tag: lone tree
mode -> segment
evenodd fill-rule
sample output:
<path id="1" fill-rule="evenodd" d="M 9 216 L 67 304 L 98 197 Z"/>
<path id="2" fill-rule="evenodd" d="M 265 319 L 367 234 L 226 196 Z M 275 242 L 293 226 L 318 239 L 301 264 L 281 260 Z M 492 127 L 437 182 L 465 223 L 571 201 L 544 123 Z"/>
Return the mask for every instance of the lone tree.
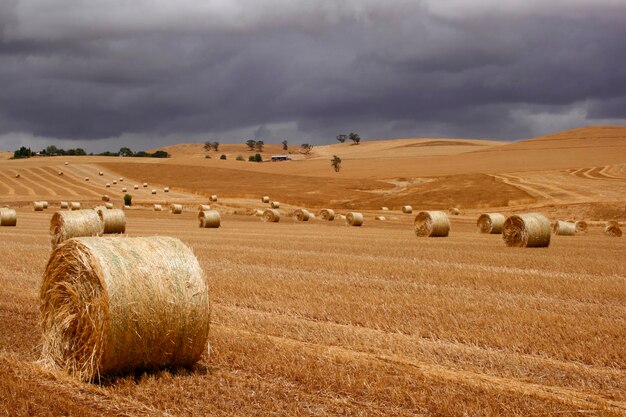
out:
<path id="1" fill-rule="evenodd" d="M 331 165 L 335 171 L 335 172 L 339 172 L 341 168 L 341 162 L 342 162 L 341 158 L 336 155 L 335 154 L 331 160 Z"/>
<path id="2" fill-rule="evenodd" d="M 257 142 L 254 140 L 247 140 L 245 143 L 247 147 L 248 145 L 249 151 L 253 151 L 255 149 L 256 145 Z"/>
<path id="3" fill-rule="evenodd" d="M 215 150 L 213 151 L 218 151 L 218 150 L 220 143 L 216 141 L 215 141 L 211 143 L 211 147 Z"/>
<path id="4" fill-rule="evenodd" d="M 344 134 L 339 134 L 341 135 L 337 135 L 336 139 L 341 143 L 343 143 L 347 140 L 348 136 Z"/>
<path id="5" fill-rule="evenodd" d="M 285 140 L 281 142 L 283 146 L 283 150 L 287 151 L 288 149 L 288 142 L 289 141 Z"/>
<path id="6" fill-rule="evenodd" d="M 354 143 L 358 145 L 359 144 L 361 139 L 359 135 L 359 134 L 350 132 L 352 133 L 349 133 L 348 138 L 354 142 Z"/>
<path id="7" fill-rule="evenodd" d="M 203 149 L 208 152 L 209 151 L 211 150 L 213 146 L 211 141 L 205 141 L 204 144 Z"/>
<path id="8" fill-rule="evenodd" d="M 313 146 L 307 143 L 305 143 L 301 145 L 302 150 L 304 154 L 309 154 L 313 148 Z"/>
<path id="9" fill-rule="evenodd" d="M 263 150 L 264 142 L 261 140 L 257 141 L 256 141 L 255 145 L 257 153 L 258 152 L 263 152 Z"/>
<path id="10" fill-rule="evenodd" d="M 130 157 L 134 156 L 134 155 L 131 149 L 127 147 L 121 147 L 119 151 L 119 155 L 125 157 Z"/>

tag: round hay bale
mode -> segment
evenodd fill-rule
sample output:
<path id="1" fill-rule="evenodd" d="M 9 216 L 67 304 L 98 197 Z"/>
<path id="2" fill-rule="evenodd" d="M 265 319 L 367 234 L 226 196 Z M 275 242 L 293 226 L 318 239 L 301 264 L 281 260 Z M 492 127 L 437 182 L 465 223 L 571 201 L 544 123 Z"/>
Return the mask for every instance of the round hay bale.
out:
<path id="1" fill-rule="evenodd" d="M 261 216 L 263 216 L 263 212 L 265 212 L 261 209 L 255 209 L 252 213 L 252 215 L 260 217 Z"/>
<path id="2" fill-rule="evenodd" d="M 154 204 L 153 209 L 155 211 L 162 211 L 162 206 L 159 204 Z"/>
<path id="3" fill-rule="evenodd" d="M 156 195 L 157 194 L 157 190 L 156 189 L 152 189 L 151 192 L 152 195 Z"/>
<path id="4" fill-rule="evenodd" d="M 570 236 L 574 236 L 576 233 L 576 225 L 572 222 L 568 222 L 560 220 L 557 220 L 553 227 L 553 232 L 555 235 Z"/>
<path id="5" fill-rule="evenodd" d="M 134 185 L 133 189 L 134 187 L 134 190 L 138 190 L 139 189 L 139 185 Z"/>
<path id="6" fill-rule="evenodd" d="M 358 212 L 350 212 L 346 214 L 345 219 L 346 217 L 346 222 L 351 226 L 362 226 L 364 219 L 363 214 Z"/>
<path id="7" fill-rule="evenodd" d="M 54 369 L 64 369 L 71 375 L 83 381 L 97 381 L 104 375 L 166 367 L 189 366 L 197 362 L 206 350 L 210 319 L 209 293 L 204 274 L 193 252 L 177 238 L 155 236 L 123 239 L 112 237 L 71 239 L 54 250 L 45 269 L 39 294 L 43 330 L 42 357 L 45 366 Z"/>
<path id="8" fill-rule="evenodd" d="M 90 180 L 89 177 L 85 177 L 84 181 L 85 180 L 87 182 Z"/>
<path id="9" fill-rule="evenodd" d="M 103 176 L 104 174 L 101 170 L 99 173 L 99 176 Z"/>
<path id="10" fill-rule="evenodd" d="M 210 201 L 215 202 L 219 201 L 218 200 L 218 196 L 217 195 L 213 195 L 210 197 Z"/>
<path id="11" fill-rule="evenodd" d="M 610 220 L 608 221 L 607 221 L 606 225 L 609 226 L 617 226 L 619 227 L 620 225 L 618 221 L 614 220 Z"/>
<path id="12" fill-rule="evenodd" d="M 143 183 L 143 188 L 147 188 L 148 187 L 148 183 L 146 182 Z"/>
<path id="13" fill-rule="evenodd" d="M 345 220 L 346 218 L 346 216 L 341 214 L 337 214 L 339 215 L 336 215 L 336 218 L 340 220 Z"/>
<path id="14" fill-rule="evenodd" d="M 263 213 L 262 220 L 265 222 L 279 222 L 281 215 L 279 211 L 275 209 L 265 209 Z"/>
<path id="15" fill-rule="evenodd" d="M 70 209 L 73 211 L 80 210 L 81 208 L 81 203 L 79 202 L 71 202 L 70 205 Z"/>
<path id="16" fill-rule="evenodd" d="M 110 183 L 106 183 L 105 186 L 106 188 L 110 188 L 111 186 L 111 184 Z"/>
<path id="17" fill-rule="evenodd" d="M 69 208 L 69 206 L 68 202 L 62 201 L 60 203 L 60 207 L 61 209 L 65 209 Z"/>
<path id="18" fill-rule="evenodd" d="M 15 178 L 19 178 L 22 176 L 19 174 L 15 174 Z"/>
<path id="19" fill-rule="evenodd" d="M 330 209 L 322 209 L 318 214 L 321 219 L 324 220 L 329 221 L 333 221 L 335 218 L 335 214 L 334 210 Z"/>
<path id="20" fill-rule="evenodd" d="M 44 209 L 47 209 L 49 205 L 47 201 L 41 201 L 41 202 L 43 205 Z"/>
<path id="21" fill-rule="evenodd" d="M 164 187 L 163 191 L 166 193 L 169 193 L 170 190 L 169 187 Z"/>
<path id="22" fill-rule="evenodd" d="M 375 216 L 374 220 L 381 221 L 386 221 L 386 218 L 383 216 Z"/>
<path id="23" fill-rule="evenodd" d="M 63 171 L 59 171 L 58 174 L 58 176 L 63 176 L 64 175 Z"/>
<path id="24" fill-rule="evenodd" d="M 277 201 L 272 201 L 270 205 L 272 209 L 276 209 L 280 208 L 280 203 Z"/>
<path id="25" fill-rule="evenodd" d="M 116 182 L 118 181 L 114 180 L 111 182 L 115 185 L 118 183 Z"/>
<path id="26" fill-rule="evenodd" d="M 69 162 L 64 162 L 64 166 L 65 164 L 66 166 L 69 165 Z"/>
<path id="27" fill-rule="evenodd" d="M 102 201 L 106 202 L 110 201 L 110 196 L 106 195 L 103 195 L 102 197 Z"/>
<path id="28" fill-rule="evenodd" d="M 198 207 L 198 211 L 206 211 L 211 210 L 211 206 L 209 205 L 199 205 Z"/>
<path id="29" fill-rule="evenodd" d="M 44 210 L 44 206 L 43 202 L 39 201 L 35 201 L 33 204 L 34 211 L 42 211 Z"/>
<path id="30" fill-rule="evenodd" d="M 449 213 L 453 215 L 460 215 L 461 212 L 459 208 L 454 207 L 449 209 Z"/>
<path id="31" fill-rule="evenodd" d="M 122 187 L 121 191 L 125 193 L 127 192 L 127 188 L 126 187 Z"/>
<path id="32" fill-rule="evenodd" d="M 477 226 L 479 229 L 480 233 L 489 234 L 501 234 L 503 229 L 506 218 L 503 214 L 499 213 L 485 213 L 481 214 L 477 220 Z"/>
<path id="33" fill-rule="evenodd" d="M 120 209 L 110 209 L 107 207 L 97 207 L 96 210 L 102 224 L 102 233 L 107 234 L 121 234 L 125 233 L 126 220 L 124 211 Z"/>
<path id="34" fill-rule="evenodd" d="M 91 236 L 100 236 L 103 232 L 103 225 L 98 214 L 95 210 L 87 210 L 65 211 L 57 211 L 53 216 L 50 223 L 50 230 L 52 247 L 54 248 L 61 243 L 68 239 L 76 237 Z"/>
<path id="35" fill-rule="evenodd" d="M 381 207 L 381 210 L 384 211 L 389 211 L 389 208 L 387 207 Z"/>
<path id="36" fill-rule="evenodd" d="M 123 182 L 124 180 L 123 176 L 122 178 L 121 176 L 119 179 L 120 182 Z"/>
<path id="37" fill-rule="evenodd" d="M 549 220 L 542 213 L 528 213 L 510 216 L 505 222 L 502 235 L 504 242 L 511 247 L 548 247 L 550 243 L 551 232 Z"/>
<path id="38" fill-rule="evenodd" d="M 113 204 L 108 202 L 106 203 L 105 204 L 105 208 L 108 209 L 113 209 Z"/>
<path id="39" fill-rule="evenodd" d="M 605 235 L 609 236 L 610 237 L 622 237 L 622 231 L 620 227 L 618 222 L 614 221 L 611 221 L 606 224 L 604 231 Z"/>
<path id="40" fill-rule="evenodd" d="M 181 214 L 183 211 L 183 206 L 180 204 L 172 204 L 171 207 L 171 213 L 174 214 Z"/>
<path id="41" fill-rule="evenodd" d="M 269 203 L 270 201 L 270 197 L 268 196 L 263 196 L 261 200 L 264 203 Z"/>
<path id="42" fill-rule="evenodd" d="M 412 206 L 408 205 L 404 205 L 406 206 L 402 206 L 402 212 L 407 214 L 411 214 L 413 210 Z"/>
<path id="43" fill-rule="evenodd" d="M 298 221 L 309 221 L 310 217 L 310 213 L 307 210 L 303 209 L 299 209 L 295 210 L 293 215 L 295 220 Z"/>
<path id="44" fill-rule="evenodd" d="M 198 212 L 199 228 L 220 228 L 221 218 L 219 213 L 215 210 L 207 210 Z"/>
<path id="45" fill-rule="evenodd" d="M 588 229 L 588 225 L 586 221 L 582 220 L 578 221 L 576 221 L 575 224 L 576 232 L 579 233 L 586 233 Z"/>
<path id="46" fill-rule="evenodd" d="M 17 215 L 16 210 L 9 208 L 0 208 L 0 226 L 16 226 L 17 220 Z"/>
<path id="47" fill-rule="evenodd" d="M 417 237 L 446 237 L 449 235 L 450 227 L 449 219 L 446 213 L 442 211 L 423 211 L 418 213 L 414 221 L 414 230 Z"/>

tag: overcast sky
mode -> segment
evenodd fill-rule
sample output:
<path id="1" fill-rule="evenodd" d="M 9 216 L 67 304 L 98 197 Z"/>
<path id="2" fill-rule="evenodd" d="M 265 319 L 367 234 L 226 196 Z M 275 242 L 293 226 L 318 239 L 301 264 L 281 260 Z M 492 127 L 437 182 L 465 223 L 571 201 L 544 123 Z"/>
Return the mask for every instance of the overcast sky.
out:
<path id="1" fill-rule="evenodd" d="M 39 148 L 47 143 L 96 151 L 127 146 L 139 151 L 171 143 L 215 140 L 225 143 L 261 138 L 267 143 L 287 139 L 291 144 L 335 142 L 336 134 L 358 131 L 365 140 L 398 137 L 450 137 L 518 139 L 589 124 L 626 124 L 626 0 L 314 0 L 0 0 L 0 150 L 12 150 L 21 144 Z"/>

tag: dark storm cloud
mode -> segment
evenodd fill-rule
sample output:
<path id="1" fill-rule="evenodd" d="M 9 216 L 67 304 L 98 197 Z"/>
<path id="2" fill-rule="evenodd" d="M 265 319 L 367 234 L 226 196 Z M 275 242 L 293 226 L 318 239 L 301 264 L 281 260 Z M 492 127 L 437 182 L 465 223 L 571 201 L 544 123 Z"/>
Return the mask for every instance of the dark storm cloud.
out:
<path id="1" fill-rule="evenodd" d="M 11 1 L 0 3 L 0 136 L 12 132 L 85 141 L 129 135 L 160 138 L 207 136 L 220 141 L 233 140 L 248 128 L 250 137 L 261 139 L 296 135 L 312 142 L 330 141 L 339 132 L 358 130 L 363 137 L 438 136 L 520 138 L 554 127 L 554 119 L 563 120 L 563 128 L 608 119 L 622 121 L 626 89 L 626 57 L 623 52 L 625 6 L 616 1 L 554 1 L 549 5 L 532 1 L 497 2 L 449 1 L 280 1 L 254 2 L 250 0 L 211 2 L 185 0 L 177 3 L 141 0 L 123 5 L 105 1 Z"/>

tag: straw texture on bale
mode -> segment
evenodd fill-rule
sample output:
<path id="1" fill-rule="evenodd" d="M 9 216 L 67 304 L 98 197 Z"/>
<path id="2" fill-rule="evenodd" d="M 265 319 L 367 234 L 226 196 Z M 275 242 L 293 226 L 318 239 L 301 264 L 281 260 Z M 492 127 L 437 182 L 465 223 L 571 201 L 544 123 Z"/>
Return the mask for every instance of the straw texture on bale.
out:
<path id="1" fill-rule="evenodd" d="M 172 204 L 171 207 L 171 213 L 174 214 L 181 214 L 183 211 L 183 206 L 179 204 Z"/>
<path id="2" fill-rule="evenodd" d="M 263 213 L 262 220 L 265 222 L 279 222 L 281 215 L 279 211 L 275 209 L 266 209 Z"/>
<path id="3" fill-rule="evenodd" d="M 204 211 L 200 211 L 198 215 L 199 225 L 200 228 L 220 228 L 221 218 L 219 213 L 215 210 L 206 210 Z"/>
<path id="4" fill-rule="evenodd" d="M 0 226 L 16 226 L 17 220 L 17 214 L 15 210 L 14 209 L 6 208 L 0 208 Z"/>
<path id="5" fill-rule="evenodd" d="M 588 225 L 586 221 L 582 220 L 578 221 L 576 221 L 575 224 L 576 232 L 579 233 L 583 233 L 587 232 L 588 229 Z"/>
<path id="6" fill-rule="evenodd" d="M 81 208 L 81 203 L 79 202 L 71 202 L 70 205 L 71 210 L 80 210 Z"/>
<path id="7" fill-rule="evenodd" d="M 157 190 L 156 189 L 152 189 L 151 192 L 151 194 L 155 195 L 156 193 L 157 195 Z"/>
<path id="8" fill-rule="evenodd" d="M 505 222 L 502 237 L 507 246 L 516 247 L 547 247 L 550 243 L 551 232 L 549 220 L 542 213 L 528 213 L 510 216 Z"/>
<path id="9" fill-rule="evenodd" d="M 106 203 L 105 204 L 105 208 L 108 209 L 113 209 L 113 204 L 108 202 Z"/>
<path id="10" fill-rule="evenodd" d="M 106 195 L 103 195 L 102 197 L 102 201 L 106 202 L 110 201 L 110 196 Z"/>
<path id="11" fill-rule="evenodd" d="M 346 217 L 346 222 L 351 226 L 362 226 L 364 219 L 363 214 L 358 212 L 350 212 L 346 214 L 345 219 Z"/>
<path id="12" fill-rule="evenodd" d="M 310 214 L 307 210 L 303 209 L 298 209 L 294 211 L 294 215 L 293 215 L 296 221 L 309 221 L 310 217 Z"/>
<path id="13" fill-rule="evenodd" d="M 156 211 L 162 211 L 162 206 L 159 204 L 154 204 L 153 208 L 155 212 Z"/>
<path id="14" fill-rule="evenodd" d="M 555 235 L 570 236 L 574 236 L 576 233 L 576 227 L 575 223 L 571 222 L 561 221 L 563 220 L 557 220 L 554 224 L 553 228 L 553 232 Z"/>
<path id="15" fill-rule="evenodd" d="M 42 360 L 48 368 L 66 370 L 69 374 L 83 381 L 97 381 L 104 375 L 167 367 L 189 366 L 197 362 L 206 350 L 210 319 L 209 293 L 202 269 L 192 251 L 178 239 L 158 236 L 134 238 L 77 238 L 60 245 L 51 255 L 45 270 L 39 295 L 43 329 Z"/>
<path id="16" fill-rule="evenodd" d="M 270 197 L 268 196 L 263 196 L 261 200 L 264 203 L 269 203 L 270 201 Z"/>
<path id="17" fill-rule="evenodd" d="M 211 206 L 209 205 L 199 205 L 198 210 L 199 211 L 204 211 L 211 210 Z"/>
<path id="18" fill-rule="evenodd" d="M 210 198 L 211 201 L 213 202 L 217 202 L 218 200 L 218 196 L 216 195 L 212 195 Z"/>
<path id="19" fill-rule="evenodd" d="M 168 193 L 170 191 L 169 187 L 164 187 L 163 191 L 166 193 Z"/>
<path id="20" fill-rule="evenodd" d="M 456 208 L 450 208 L 449 211 L 450 214 L 455 215 L 459 215 L 460 213 L 460 209 Z"/>
<path id="21" fill-rule="evenodd" d="M 319 217 L 323 220 L 329 221 L 333 221 L 335 218 L 335 214 L 334 210 L 330 209 L 321 209 L 319 213 Z"/>
<path id="22" fill-rule="evenodd" d="M 278 209 L 280 207 L 280 203 L 276 201 L 272 201 L 274 202 L 271 202 L 270 207 L 274 209 Z"/>
<path id="23" fill-rule="evenodd" d="M 102 233 L 107 234 L 121 234 L 125 233 L 126 220 L 124 211 L 120 209 L 109 209 L 106 207 L 97 207 L 96 210 L 102 224 Z"/>
<path id="24" fill-rule="evenodd" d="M 43 202 L 37 201 L 35 202 L 34 203 L 34 211 L 42 211 L 44 210 L 44 206 Z"/>
<path id="25" fill-rule="evenodd" d="M 94 210 L 85 209 L 87 210 L 65 211 L 57 211 L 53 216 L 50 223 L 50 230 L 52 247 L 54 248 L 65 240 L 77 237 L 100 236 L 103 231 L 103 226 L 100 218 L 97 212 Z"/>
<path id="26" fill-rule="evenodd" d="M 41 201 L 41 202 L 43 205 L 44 209 L 47 209 L 49 205 L 47 201 Z"/>
<path id="27" fill-rule="evenodd" d="M 383 216 L 375 216 L 375 218 L 373 219 L 380 221 L 384 221 L 387 219 Z"/>
<path id="28" fill-rule="evenodd" d="M 499 213 L 485 213 L 480 215 L 477 221 L 477 225 L 481 233 L 490 234 L 501 234 L 503 229 L 506 218 L 503 214 Z"/>
<path id="29" fill-rule="evenodd" d="M 413 209 L 412 206 L 408 205 L 404 205 L 406 206 L 402 206 L 402 212 L 405 213 L 409 214 L 412 213 Z"/>
<path id="30" fill-rule="evenodd" d="M 69 206 L 68 202 L 62 201 L 60 203 L 60 208 L 65 209 L 67 209 Z"/>
<path id="31" fill-rule="evenodd" d="M 611 221 L 606 224 L 604 231 L 605 235 L 609 236 L 610 237 L 622 237 L 622 231 L 620 227 L 618 222 L 614 221 Z"/>
<path id="32" fill-rule="evenodd" d="M 414 230 L 417 237 L 447 237 L 450 230 L 450 224 L 449 219 L 446 213 L 442 211 L 423 211 L 418 213 L 414 221 Z"/>

